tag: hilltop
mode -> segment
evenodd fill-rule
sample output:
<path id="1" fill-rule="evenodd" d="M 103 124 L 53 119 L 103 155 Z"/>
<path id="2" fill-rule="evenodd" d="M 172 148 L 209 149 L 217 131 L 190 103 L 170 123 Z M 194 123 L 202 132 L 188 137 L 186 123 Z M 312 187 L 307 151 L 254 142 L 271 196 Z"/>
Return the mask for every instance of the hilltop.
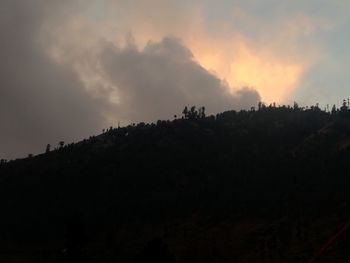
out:
<path id="1" fill-rule="evenodd" d="M 227 111 L 216 115 L 205 116 L 205 108 L 183 110 L 183 117 L 149 124 L 142 123 L 106 130 L 101 134 L 74 144 L 63 145 L 56 149 L 36 156 L 8 162 L 2 161 L 0 167 L 0 205 L 2 212 L 0 220 L 0 261 L 8 262 L 145 262 L 151 258 L 156 262 L 177 262 L 306 262 L 350 217 L 350 192 L 349 162 L 350 158 L 350 110 L 345 102 L 340 109 L 333 108 L 331 112 L 321 110 L 317 105 L 309 108 L 301 108 L 296 104 L 292 107 L 259 104 L 258 108 L 247 111 Z M 350 245 L 350 235 L 346 231 L 336 244 L 322 255 L 322 262 L 344 262 L 350 259 L 350 254 L 346 248 Z"/>

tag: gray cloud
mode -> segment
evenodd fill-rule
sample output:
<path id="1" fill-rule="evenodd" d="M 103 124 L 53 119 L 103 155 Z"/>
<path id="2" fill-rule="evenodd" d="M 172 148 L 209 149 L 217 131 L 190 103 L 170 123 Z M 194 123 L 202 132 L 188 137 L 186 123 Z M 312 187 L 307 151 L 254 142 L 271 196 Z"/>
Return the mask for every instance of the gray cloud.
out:
<path id="1" fill-rule="evenodd" d="M 195 62 L 191 51 L 175 38 L 167 37 L 159 42 L 150 43 L 141 51 L 131 43 L 121 48 L 110 42 L 95 40 L 97 44 L 85 49 L 84 42 L 75 41 L 74 52 L 63 50 L 63 54 L 69 54 L 69 59 L 55 60 L 48 53 L 52 39 L 52 32 L 64 32 L 55 38 L 60 39 L 70 36 L 72 32 L 65 33 L 60 27 L 80 12 L 87 5 L 86 1 L 72 1 L 68 2 L 35 0 L 30 1 L 12 0 L 4 0 L 0 12 L 0 120 L 1 124 L 0 137 L 0 158 L 12 158 L 24 156 L 29 153 L 38 153 L 43 151 L 47 143 L 56 144 L 60 139 L 68 142 L 86 137 L 110 125 L 116 125 L 110 120 L 122 120 L 130 122 L 145 121 L 153 121 L 159 119 L 170 118 L 175 114 L 179 114 L 185 105 L 204 105 L 212 113 L 233 108 L 237 109 L 250 107 L 257 104 L 259 96 L 255 90 L 243 89 L 232 95 L 222 81 Z M 82 75 L 74 67 L 79 62 L 83 62 L 84 67 L 92 69 L 98 64 L 98 76 L 103 82 L 113 84 L 106 90 L 92 84 L 88 87 Z M 110 100 L 117 93 L 117 102 Z M 46 39 L 42 34 L 51 33 Z M 93 52 L 90 48 L 97 48 Z M 94 37 L 99 34 L 90 34 Z"/>
<path id="2" fill-rule="evenodd" d="M 123 48 L 119 48 L 113 45 L 106 46 L 102 54 L 102 63 L 107 74 L 111 81 L 118 89 L 118 93 L 121 97 L 121 101 L 119 106 L 119 113 L 123 118 L 135 121 L 147 120 L 149 121 L 164 118 L 171 118 L 174 114 L 178 114 L 184 106 L 189 105 L 206 106 L 209 113 L 215 113 L 229 109 L 235 109 L 248 108 L 256 105 L 260 98 L 257 92 L 251 89 L 242 89 L 232 95 L 228 92 L 229 88 L 219 79 L 214 75 L 210 73 L 193 60 L 193 56 L 190 50 L 188 49 L 176 38 L 166 37 L 160 42 L 154 43 L 150 43 L 141 51 L 131 44 Z"/>
<path id="3" fill-rule="evenodd" d="M 76 75 L 69 70 L 57 64 L 46 55 L 44 47 L 40 43 L 40 30 L 45 22 L 50 22 L 48 16 L 58 20 L 61 9 L 51 4 L 46 4 L 42 1 L 16 1 L 10 0 L 1 2 L 0 27 L 1 38 L 0 45 L 0 116 L 1 123 L 0 138 L 0 157 L 12 158 L 22 156 L 32 152 L 36 153 L 44 151 L 46 143 L 56 144 L 60 140 L 69 141 L 84 137 L 92 133 L 97 127 L 101 126 L 101 118 L 96 104 L 85 91 Z M 51 17 L 53 13 L 57 14 Z"/>

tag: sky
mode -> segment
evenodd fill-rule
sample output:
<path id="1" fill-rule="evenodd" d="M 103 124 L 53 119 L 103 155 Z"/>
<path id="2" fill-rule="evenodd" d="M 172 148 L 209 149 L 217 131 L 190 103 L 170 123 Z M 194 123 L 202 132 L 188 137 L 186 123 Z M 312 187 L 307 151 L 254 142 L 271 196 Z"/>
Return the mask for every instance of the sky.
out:
<path id="1" fill-rule="evenodd" d="M 72 142 L 100 133 L 103 128 L 143 121 L 152 122 L 161 119 L 172 119 L 175 114 L 180 116 L 183 108 L 190 105 L 205 106 L 209 115 L 226 110 L 248 109 L 262 101 L 266 103 L 291 104 L 295 101 L 302 105 L 339 105 L 343 99 L 349 97 L 347 85 L 350 81 L 347 66 L 350 56 L 349 40 L 350 16 L 350 2 L 345 0 L 310 0 L 306 1 L 288 0 L 130 0 L 2 0 L 0 7 L 0 158 L 10 159 L 43 152 L 49 142 L 54 148 L 59 141 Z"/>

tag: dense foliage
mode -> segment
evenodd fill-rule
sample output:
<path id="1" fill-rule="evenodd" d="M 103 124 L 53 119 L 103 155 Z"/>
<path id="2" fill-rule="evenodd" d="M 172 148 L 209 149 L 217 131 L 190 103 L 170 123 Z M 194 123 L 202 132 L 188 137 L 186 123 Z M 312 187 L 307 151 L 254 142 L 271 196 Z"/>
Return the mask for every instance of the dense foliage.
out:
<path id="1" fill-rule="evenodd" d="M 205 107 L 185 109 L 182 118 L 149 124 L 142 123 L 106 130 L 102 134 L 74 144 L 59 143 L 59 148 L 51 151 L 49 144 L 44 154 L 8 162 L 2 160 L 0 166 L 0 240 L 2 247 L 0 258 L 4 262 L 147 262 L 151 259 L 155 262 L 306 262 L 340 225 L 346 222 L 350 214 L 349 171 L 350 149 L 350 112 L 345 101 L 341 109 L 321 110 L 318 105 L 308 108 L 301 108 L 296 104 L 292 107 L 259 104 L 258 108 L 247 111 L 229 111 L 205 117 Z M 322 255 L 322 262 L 345 262 L 350 259 L 350 253 L 346 250 L 350 244 L 350 234 L 344 233 L 338 243 Z"/>

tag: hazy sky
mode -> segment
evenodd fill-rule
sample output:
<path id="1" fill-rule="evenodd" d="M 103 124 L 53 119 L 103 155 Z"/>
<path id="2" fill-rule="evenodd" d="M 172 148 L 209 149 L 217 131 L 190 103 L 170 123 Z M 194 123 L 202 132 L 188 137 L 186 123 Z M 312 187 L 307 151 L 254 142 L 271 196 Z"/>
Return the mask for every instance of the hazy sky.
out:
<path id="1" fill-rule="evenodd" d="M 350 2 L 346 0 L 327 1 L 323 0 L 294 1 L 268 0 L 261 1 L 235 0 L 75 0 L 2 0 L 0 7 L 0 118 L 1 122 L 0 139 L 0 158 L 14 158 L 44 151 L 46 144 L 50 143 L 54 146 L 61 140 L 68 142 L 99 133 L 103 128 L 133 122 L 172 118 L 174 114 L 180 114 L 185 105 L 205 105 L 209 114 L 230 109 L 251 108 L 261 100 L 265 102 L 290 103 L 297 101 L 300 105 L 321 104 L 340 104 L 342 99 L 349 97 L 347 85 L 350 81 L 347 64 L 350 58 L 350 50 L 348 46 L 350 22 Z"/>

